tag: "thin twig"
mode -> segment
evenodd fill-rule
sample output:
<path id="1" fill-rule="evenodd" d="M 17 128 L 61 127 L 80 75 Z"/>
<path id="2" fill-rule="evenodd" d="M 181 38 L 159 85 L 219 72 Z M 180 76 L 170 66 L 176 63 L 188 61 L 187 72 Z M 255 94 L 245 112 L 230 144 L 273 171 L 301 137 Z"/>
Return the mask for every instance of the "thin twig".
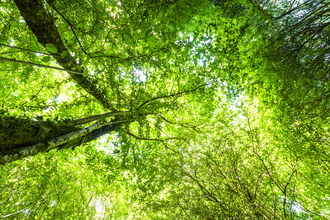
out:
<path id="1" fill-rule="evenodd" d="M 75 36 L 75 37 L 77 40 L 79 45 L 83 52 L 87 55 L 89 55 L 84 49 L 81 44 L 81 43 L 76 34 L 74 30 L 74 25 L 72 25 L 70 21 L 66 19 L 66 17 L 59 12 L 53 5 L 50 6 L 66 21 L 70 27 L 70 28 Z"/>
<path id="2" fill-rule="evenodd" d="M 153 101 L 159 99 L 172 97 L 180 95 L 191 92 L 193 92 L 202 87 L 209 85 L 210 84 L 205 84 L 201 85 L 191 90 L 184 91 L 173 94 L 157 97 L 151 99 L 144 102 L 137 108 L 135 109 L 139 109 L 140 108 L 151 101 Z"/>
<path id="3" fill-rule="evenodd" d="M 61 58 L 61 56 L 49 54 L 37 51 L 35 51 L 28 49 L 18 47 L 2 44 L 0 42 L 0 46 L 2 46 L 12 48 L 26 51 L 31 52 L 37 53 L 50 56 Z"/>
<path id="4" fill-rule="evenodd" d="M 52 69 L 63 71 L 64 71 L 77 74 L 79 75 L 83 75 L 82 73 L 71 70 L 64 69 L 56 67 L 50 66 L 39 64 L 34 63 L 30 62 L 23 61 L 19 60 L 6 58 L 4 57 L 0 57 L 0 60 L 4 60 L 10 62 L 19 63 L 29 65 L 40 67 L 42 67 Z"/>

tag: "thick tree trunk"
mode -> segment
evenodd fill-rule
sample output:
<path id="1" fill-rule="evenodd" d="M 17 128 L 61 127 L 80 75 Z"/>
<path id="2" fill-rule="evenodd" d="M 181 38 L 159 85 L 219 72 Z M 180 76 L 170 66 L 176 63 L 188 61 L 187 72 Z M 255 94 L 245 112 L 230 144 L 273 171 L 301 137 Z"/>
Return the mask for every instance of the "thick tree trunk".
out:
<path id="1" fill-rule="evenodd" d="M 61 66 L 65 69 L 70 70 L 74 67 L 76 71 L 83 73 L 83 68 L 79 71 L 77 62 L 73 58 L 69 53 L 63 58 L 59 55 L 63 52 L 68 50 L 65 46 L 61 38 L 52 16 L 47 9 L 47 5 L 46 1 L 42 0 L 14 0 L 14 1 L 26 23 L 30 29 L 35 35 L 38 41 L 46 48 L 46 44 L 52 43 L 57 49 L 57 53 L 51 53 L 53 57 L 58 63 Z M 86 91 L 97 99 L 106 109 L 115 110 L 111 106 L 105 92 L 96 87 L 97 83 L 95 79 L 91 78 L 85 77 L 81 74 L 69 72 L 70 76 Z"/>
<path id="2" fill-rule="evenodd" d="M 106 123 L 103 124 L 97 123 L 80 130 L 75 131 L 47 140 L 38 143 L 33 145 L 5 151 L 0 151 L 0 164 L 4 164 L 7 163 L 12 162 L 21 158 L 35 155 L 41 152 L 47 152 L 54 149 L 59 149 L 74 148 L 81 145 L 81 144 L 89 142 L 98 138 L 105 134 L 118 130 L 120 124 L 126 121 L 114 121 Z"/>
<path id="3" fill-rule="evenodd" d="M 74 148 L 88 142 L 92 141 L 105 134 L 115 131 L 119 128 L 121 123 L 127 122 L 127 118 L 121 119 L 116 119 L 110 122 L 104 123 L 100 123 L 100 121 L 93 125 L 84 128 L 80 128 L 79 125 L 87 124 L 97 120 L 102 120 L 109 117 L 117 117 L 130 115 L 130 112 L 118 112 L 111 112 L 78 119 L 71 121 L 34 121 L 31 119 L 16 117 L 5 115 L 0 115 L 0 164 L 3 164 L 17 160 L 25 157 L 32 156 L 40 152 L 46 152 L 53 149 L 63 149 Z"/>

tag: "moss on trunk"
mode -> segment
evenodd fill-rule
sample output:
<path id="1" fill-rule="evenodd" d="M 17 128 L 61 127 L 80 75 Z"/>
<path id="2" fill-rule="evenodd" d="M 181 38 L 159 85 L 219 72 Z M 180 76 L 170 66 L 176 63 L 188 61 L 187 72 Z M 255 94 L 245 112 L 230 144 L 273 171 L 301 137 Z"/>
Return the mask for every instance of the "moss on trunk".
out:
<path id="1" fill-rule="evenodd" d="M 5 115 L 0 115 L 0 150 L 3 151 L 11 150 L 33 145 L 40 142 L 77 130 L 82 128 L 69 124 L 71 123 L 48 121 L 34 121 L 33 119 L 29 119 L 11 116 Z"/>

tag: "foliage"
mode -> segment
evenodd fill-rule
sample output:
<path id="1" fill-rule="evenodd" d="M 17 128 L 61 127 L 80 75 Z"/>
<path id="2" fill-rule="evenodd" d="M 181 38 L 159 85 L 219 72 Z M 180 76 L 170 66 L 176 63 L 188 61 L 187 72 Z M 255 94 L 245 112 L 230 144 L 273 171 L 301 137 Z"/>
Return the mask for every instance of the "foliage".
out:
<path id="1" fill-rule="evenodd" d="M 284 1 L 225 0 L 205 1 L 200 0 L 76 1 L 44 1 L 8 0 L 1 2 L 0 67 L 1 74 L 0 91 L 0 146 L 0 218 L 19 219 L 330 219 L 329 150 L 329 4 L 328 0 Z"/>

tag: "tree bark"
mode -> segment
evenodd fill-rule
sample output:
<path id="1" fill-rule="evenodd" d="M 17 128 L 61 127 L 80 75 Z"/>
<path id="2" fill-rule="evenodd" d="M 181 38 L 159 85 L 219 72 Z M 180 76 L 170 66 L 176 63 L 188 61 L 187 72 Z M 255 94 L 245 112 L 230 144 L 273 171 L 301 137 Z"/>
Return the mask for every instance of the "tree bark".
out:
<path id="1" fill-rule="evenodd" d="M 47 152 L 54 149 L 61 149 L 74 148 L 83 144 L 89 142 L 98 138 L 105 134 L 115 131 L 119 129 L 120 123 L 127 122 L 126 121 L 114 121 L 102 124 L 98 123 L 94 124 L 83 129 L 72 132 L 38 143 L 33 145 L 5 151 L 0 152 L 0 164 L 4 164 L 18 160 L 22 158 L 35 155 L 41 152 Z"/>
<path id="2" fill-rule="evenodd" d="M 121 123 L 136 119 L 131 118 L 115 119 L 109 122 L 103 124 L 99 121 L 95 124 L 82 129 L 76 126 L 85 124 L 111 117 L 129 116 L 131 112 L 118 111 L 116 112 L 111 112 L 78 119 L 71 121 L 62 121 L 58 122 L 52 121 L 34 121 L 31 119 L 24 119 L 22 118 L 4 115 L 0 115 L 0 164 L 4 164 L 10 162 L 26 157 L 35 155 L 40 152 L 46 152 L 53 149 L 64 149 L 73 148 L 96 139 L 103 135 L 119 129 Z"/>

